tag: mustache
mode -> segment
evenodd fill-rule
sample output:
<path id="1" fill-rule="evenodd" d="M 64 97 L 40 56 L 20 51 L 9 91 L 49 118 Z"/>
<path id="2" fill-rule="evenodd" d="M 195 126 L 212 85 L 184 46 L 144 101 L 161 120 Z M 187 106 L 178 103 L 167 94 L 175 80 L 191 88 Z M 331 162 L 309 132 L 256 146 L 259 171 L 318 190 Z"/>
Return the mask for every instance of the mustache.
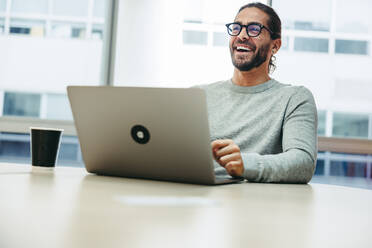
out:
<path id="1" fill-rule="evenodd" d="M 256 50 L 256 45 L 251 43 L 248 41 L 238 41 L 233 44 L 233 48 L 235 48 L 240 45 L 244 45 L 250 47 L 248 48 L 254 51 Z"/>

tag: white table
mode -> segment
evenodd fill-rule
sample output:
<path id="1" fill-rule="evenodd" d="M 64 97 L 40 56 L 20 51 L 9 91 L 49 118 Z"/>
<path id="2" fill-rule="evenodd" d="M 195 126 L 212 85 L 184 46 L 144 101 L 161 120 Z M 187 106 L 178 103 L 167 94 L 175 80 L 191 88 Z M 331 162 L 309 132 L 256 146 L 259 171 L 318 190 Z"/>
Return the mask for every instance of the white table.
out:
<path id="1" fill-rule="evenodd" d="M 97 176 L 89 174 L 83 169 L 62 167 L 47 169 L 17 164 L 0 164 L 0 248 L 27 247 L 180 247 L 352 247 L 372 247 L 372 191 L 367 190 L 319 184 L 303 185 L 266 184 L 244 183 L 219 186 L 205 186 L 145 180 Z"/>

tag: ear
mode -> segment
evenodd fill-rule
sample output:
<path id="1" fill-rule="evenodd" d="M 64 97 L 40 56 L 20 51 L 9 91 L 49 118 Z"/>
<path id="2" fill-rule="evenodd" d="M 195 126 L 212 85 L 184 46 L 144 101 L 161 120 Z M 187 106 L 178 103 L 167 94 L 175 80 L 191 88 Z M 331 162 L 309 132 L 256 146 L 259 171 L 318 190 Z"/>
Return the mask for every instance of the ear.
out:
<path id="1" fill-rule="evenodd" d="M 274 54 L 278 52 L 281 46 L 282 42 L 281 43 L 281 38 L 279 38 L 272 41 L 272 47 L 271 51 L 272 49 L 272 54 Z"/>

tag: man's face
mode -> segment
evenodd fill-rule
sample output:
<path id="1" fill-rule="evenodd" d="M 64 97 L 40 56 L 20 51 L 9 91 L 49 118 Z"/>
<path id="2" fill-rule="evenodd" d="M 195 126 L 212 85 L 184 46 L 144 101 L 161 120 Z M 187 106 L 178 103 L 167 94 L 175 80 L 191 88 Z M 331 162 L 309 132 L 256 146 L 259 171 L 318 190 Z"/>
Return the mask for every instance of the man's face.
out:
<path id="1" fill-rule="evenodd" d="M 246 28 L 243 28 L 238 36 L 232 36 L 229 43 L 231 56 L 233 65 L 240 71 L 248 71 L 261 65 L 266 61 L 270 59 L 268 56 L 271 44 L 271 40 L 269 31 L 265 29 L 262 29 L 260 34 L 256 37 L 250 37 L 247 35 Z M 268 27 L 267 23 L 268 17 L 266 13 L 257 8 L 251 7 L 253 8 L 246 8 L 239 12 L 234 21 L 239 23 L 243 25 L 254 22 L 262 24 L 266 27 Z M 237 49 L 242 47 L 245 49 Z"/>

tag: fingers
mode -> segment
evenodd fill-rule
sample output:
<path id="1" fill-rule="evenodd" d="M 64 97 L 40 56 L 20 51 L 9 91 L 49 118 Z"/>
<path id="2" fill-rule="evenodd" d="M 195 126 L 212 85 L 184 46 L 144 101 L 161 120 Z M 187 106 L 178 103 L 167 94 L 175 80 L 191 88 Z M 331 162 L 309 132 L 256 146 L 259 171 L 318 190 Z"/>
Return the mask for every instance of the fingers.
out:
<path id="1" fill-rule="evenodd" d="M 228 163 L 227 163 L 225 167 L 225 168 L 229 175 L 233 176 L 234 177 L 242 177 L 244 172 L 244 168 L 240 162 L 236 161 L 232 161 Z"/>
<path id="2" fill-rule="evenodd" d="M 221 157 L 217 157 L 217 161 L 220 165 L 224 167 L 230 162 L 235 161 L 239 161 L 240 163 L 241 159 L 241 154 L 239 153 L 230 153 L 232 154 L 228 154 Z"/>
<path id="3" fill-rule="evenodd" d="M 213 155 L 215 159 L 221 166 L 225 168 L 229 175 L 237 177 L 242 177 L 244 172 L 244 168 L 240 150 L 239 146 L 235 144 L 233 140 L 225 139 L 227 140 L 216 140 L 211 143 Z"/>
<path id="4" fill-rule="evenodd" d="M 233 142 L 233 141 L 229 139 L 226 139 L 222 140 L 215 140 L 211 143 L 213 151 L 215 149 L 219 149 L 227 146 L 234 143 Z"/>
<path id="5" fill-rule="evenodd" d="M 230 144 L 229 145 L 219 149 L 215 151 L 216 157 L 221 157 L 229 154 L 236 153 L 240 153 L 240 149 L 239 146 L 234 143 Z"/>

